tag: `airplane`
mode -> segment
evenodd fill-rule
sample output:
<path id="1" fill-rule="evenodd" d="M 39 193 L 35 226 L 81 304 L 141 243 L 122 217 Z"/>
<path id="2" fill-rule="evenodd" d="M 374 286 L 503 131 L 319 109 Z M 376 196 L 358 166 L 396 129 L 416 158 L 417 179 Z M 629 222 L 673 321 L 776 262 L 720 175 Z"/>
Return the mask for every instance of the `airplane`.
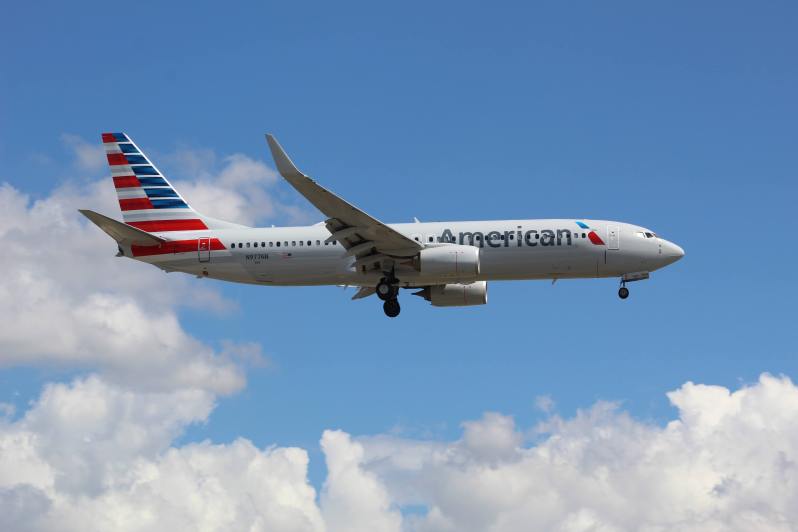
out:
<path id="1" fill-rule="evenodd" d="M 285 227 L 250 227 L 205 216 L 195 211 L 126 133 L 102 133 L 102 138 L 122 214 L 123 223 L 88 209 L 79 211 L 118 243 L 118 255 L 151 264 L 167 272 L 183 272 L 206 278 L 268 286 L 342 285 L 359 287 L 352 300 L 376 295 L 383 303 L 384 314 L 392 318 L 400 315 L 399 288 L 409 289 L 438 308 L 487 304 L 487 281 L 593 278 L 620 278 L 619 298 L 625 299 L 630 295 L 626 283 L 648 279 L 651 273 L 683 258 L 684 249 L 644 227 L 621 222 L 584 219 L 530 219 L 483 221 L 423 222 L 386 224 L 371 216 L 300 172 L 272 134 L 265 136 L 277 169 L 282 177 L 322 213 L 327 220 L 311 226 Z"/>

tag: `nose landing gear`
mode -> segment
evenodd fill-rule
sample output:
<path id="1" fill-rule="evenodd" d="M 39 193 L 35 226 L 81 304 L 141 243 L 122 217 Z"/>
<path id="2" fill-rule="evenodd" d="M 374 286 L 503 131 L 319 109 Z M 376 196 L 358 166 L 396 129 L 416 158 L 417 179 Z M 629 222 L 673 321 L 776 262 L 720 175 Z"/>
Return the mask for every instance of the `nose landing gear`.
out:
<path id="1" fill-rule="evenodd" d="M 626 282 L 632 282 L 644 280 L 649 278 L 649 273 L 644 271 L 640 272 L 636 272 L 628 273 L 624 274 L 621 278 L 621 286 L 619 289 L 618 294 L 620 298 L 626 300 L 629 296 L 629 291 L 626 287 Z"/>
<path id="2" fill-rule="evenodd" d="M 629 297 L 629 289 L 622 285 L 619 289 L 618 294 L 621 299 L 625 299 Z"/>

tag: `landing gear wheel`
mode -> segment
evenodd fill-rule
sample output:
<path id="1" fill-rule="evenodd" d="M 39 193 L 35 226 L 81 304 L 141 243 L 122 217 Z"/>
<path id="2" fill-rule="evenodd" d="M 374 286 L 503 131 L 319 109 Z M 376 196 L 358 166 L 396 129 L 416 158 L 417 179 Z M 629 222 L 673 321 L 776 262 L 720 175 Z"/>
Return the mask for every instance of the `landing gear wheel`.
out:
<path id="1" fill-rule="evenodd" d="M 384 301 L 387 301 L 391 299 L 395 299 L 398 292 L 398 288 L 389 283 L 385 279 L 381 279 L 376 288 L 376 293 L 379 298 Z"/>
<path id="2" fill-rule="evenodd" d="M 399 303 L 397 299 L 393 298 L 385 301 L 383 305 L 384 313 L 385 311 L 386 316 L 393 318 L 398 316 L 400 312 L 400 307 Z"/>
<path id="3" fill-rule="evenodd" d="M 629 297 L 629 289 L 624 286 L 623 286 L 619 289 L 618 294 L 621 299 L 625 299 Z"/>

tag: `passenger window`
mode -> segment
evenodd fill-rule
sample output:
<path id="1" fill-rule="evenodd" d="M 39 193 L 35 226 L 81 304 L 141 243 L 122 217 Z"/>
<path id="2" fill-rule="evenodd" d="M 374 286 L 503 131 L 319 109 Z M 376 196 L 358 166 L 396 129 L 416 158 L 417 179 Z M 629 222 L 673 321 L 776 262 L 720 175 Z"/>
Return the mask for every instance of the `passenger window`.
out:
<path id="1" fill-rule="evenodd" d="M 501 240 L 505 240 L 505 235 L 503 234 L 499 236 L 501 237 L 500 238 Z"/>
<path id="2" fill-rule="evenodd" d="M 273 241 L 270 241 L 269 243 L 269 247 L 273 247 Z"/>
<path id="3" fill-rule="evenodd" d="M 429 236 L 429 239 L 428 239 L 431 244 L 433 241 L 433 236 Z"/>
<path id="4" fill-rule="evenodd" d="M 291 245 L 295 247 L 296 245 L 296 241 L 292 241 L 292 244 Z"/>
<path id="5" fill-rule="evenodd" d="M 582 234 L 582 238 L 586 238 L 586 233 L 583 232 Z"/>
<path id="6" fill-rule="evenodd" d="M 254 247 L 258 247 L 258 242 L 255 242 L 254 245 Z"/>
<path id="7" fill-rule="evenodd" d="M 308 240 L 307 243 L 308 246 L 311 246 L 312 245 L 312 241 Z"/>
<path id="8" fill-rule="evenodd" d="M 299 245 L 302 246 L 303 246 L 303 241 L 299 241 Z"/>
<path id="9" fill-rule="evenodd" d="M 261 247 L 266 247 L 266 246 L 265 242 L 261 242 Z"/>
<path id="10" fill-rule="evenodd" d="M 510 232 L 509 239 L 512 240 L 514 239 L 514 235 L 511 233 Z"/>
<path id="11" fill-rule="evenodd" d="M 243 247 L 243 243 L 238 243 L 238 247 L 239 249 Z"/>
<path id="12" fill-rule="evenodd" d="M 231 248 L 235 248 L 236 247 L 236 243 L 232 243 L 231 246 Z"/>
<path id="13" fill-rule="evenodd" d="M 320 245 L 320 241 L 318 240 L 316 240 L 316 245 L 318 246 Z"/>
<path id="14" fill-rule="evenodd" d="M 281 246 L 281 243 L 278 241 L 277 240 L 276 246 L 279 247 Z"/>
<path id="15" fill-rule="evenodd" d="M 288 241 L 284 241 L 283 243 L 284 247 L 288 247 Z"/>
<path id="16" fill-rule="evenodd" d="M 250 247 L 250 243 L 248 241 L 246 244 L 247 249 L 248 248 Z"/>

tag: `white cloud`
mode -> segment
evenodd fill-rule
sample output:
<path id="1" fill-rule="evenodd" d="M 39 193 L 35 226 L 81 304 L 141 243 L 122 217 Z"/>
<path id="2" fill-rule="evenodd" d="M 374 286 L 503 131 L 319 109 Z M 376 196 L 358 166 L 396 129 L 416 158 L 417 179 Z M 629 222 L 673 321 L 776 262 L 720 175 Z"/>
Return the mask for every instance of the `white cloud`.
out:
<path id="1" fill-rule="evenodd" d="M 315 491 L 307 480 L 308 455 L 304 450 L 292 448 L 259 449 L 243 438 L 222 446 L 205 442 L 176 447 L 169 446 L 188 424 L 205 421 L 213 405 L 213 396 L 209 392 L 184 390 L 157 393 L 127 390 L 92 376 L 66 384 L 49 385 L 23 418 L 13 423 L 0 424 L 0 529 L 5 530 L 248 530 L 323 531 L 321 515 L 315 501 Z"/>
<path id="2" fill-rule="evenodd" d="M 724 388 L 688 383 L 668 394 L 679 415 L 663 427 L 638 421 L 603 401 L 567 420 L 554 416 L 539 426 L 537 443 L 522 444 L 521 430 L 508 417 L 493 413 L 465 424 L 463 437 L 452 442 L 417 440 L 388 435 L 354 438 L 339 430 L 324 432 L 321 443 L 329 471 L 319 499 L 307 478 L 308 453 L 300 448 L 257 447 L 243 437 L 222 445 L 205 442 L 176 446 L 174 441 L 188 424 L 206 422 L 213 405 L 213 393 L 199 391 L 146 392 L 127 389 L 93 376 L 48 386 L 18 421 L 0 421 L 0 530 L 157 530 L 448 531 L 710 531 L 793 530 L 798 516 L 798 388 L 789 379 L 763 375 L 756 384 L 732 392 Z"/>
<path id="3" fill-rule="evenodd" d="M 600 403 L 568 420 L 553 417 L 539 427 L 545 439 L 529 447 L 512 448 L 521 436 L 508 418 L 492 414 L 468 425 L 463 439 L 446 445 L 387 437 L 359 439 L 366 452 L 361 468 L 376 474 L 397 504 L 423 504 L 429 510 L 426 516 L 406 520 L 405 527 L 412 530 L 706 530 L 791 530 L 798 516 L 798 388 L 788 379 L 763 375 L 757 384 L 732 392 L 722 387 L 687 384 L 668 395 L 680 416 L 663 428 L 636 421 L 610 403 Z M 481 442 L 475 454 L 469 431 L 490 443 L 487 449 L 503 449 L 503 453 L 485 452 Z"/>
<path id="4" fill-rule="evenodd" d="M 398 511 L 392 507 L 389 495 L 377 476 L 361 467 L 364 453 L 363 446 L 351 440 L 349 435 L 340 431 L 325 431 L 321 441 L 321 447 L 326 457 L 328 474 L 321 500 L 325 519 L 330 531 L 364 532 L 379 531 L 389 532 L 394 531 L 398 532 L 401 527 L 401 517 Z"/>
<path id="5" fill-rule="evenodd" d="M 104 168 L 107 163 L 104 147 L 100 142 L 89 142 L 77 135 L 65 133 L 61 135 L 61 139 L 73 152 L 76 158 L 78 168 L 85 170 L 94 171 Z"/>
<path id="6" fill-rule="evenodd" d="M 180 306 L 195 306 L 224 314 L 236 306 L 206 284 L 184 275 L 167 274 L 150 266 L 115 256 L 116 244 L 94 226 L 86 222 L 76 210 L 80 207 L 92 207 L 109 212 L 116 202 L 109 179 L 80 186 L 64 186 L 36 202 L 9 185 L 0 185 L 0 244 L 4 251 L 4 261 L 11 266 L 0 279 L 0 365 L 53 363 L 66 367 L 96 368 L 121 382 L 134 382 L 149 388 L 198 387 L 228 394 L 244 385 L 243 373 L 233 357 L 215 351 L 187 334 L 179 322 L 177 311 Z M 250 345 L 246 348 L 253 359 L 259 347 Z M 236 353 L 235 344 L 227 344 L 225 352 Z"/>

